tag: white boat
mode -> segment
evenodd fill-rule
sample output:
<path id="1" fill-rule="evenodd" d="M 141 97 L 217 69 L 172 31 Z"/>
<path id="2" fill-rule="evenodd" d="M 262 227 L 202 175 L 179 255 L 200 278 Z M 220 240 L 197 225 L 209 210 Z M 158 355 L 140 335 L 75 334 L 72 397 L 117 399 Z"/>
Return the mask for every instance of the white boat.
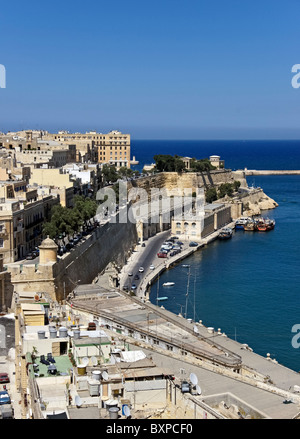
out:
<path id="1" fill-rule="evenodd" d="M 168 286 L 172 286 L 176 284 L 173 282 L 167 282 L 163 284 L 164 287 Z"/>

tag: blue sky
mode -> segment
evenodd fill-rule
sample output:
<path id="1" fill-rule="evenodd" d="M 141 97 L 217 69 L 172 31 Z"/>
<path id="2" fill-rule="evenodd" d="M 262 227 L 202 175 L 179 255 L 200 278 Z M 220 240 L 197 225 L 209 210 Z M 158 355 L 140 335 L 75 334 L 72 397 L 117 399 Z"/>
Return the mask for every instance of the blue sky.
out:
<path id="1" fill-rule="evenodd" d="M 1 40 L 0 63 L 6 66 L 6 89 L 0 89 L 0 130 L 5 131 L 32 128 L 36 129 L 82 131 L 94 129 L 103 133 L 115 128 L 131 134 L 133 139 L 195 139 L 300 138 L 300 90 L 291 86 L 292 66 L 300 62 L 300 28 L 299 21 L 300 5 L 298 0 L 279 1 L 275 0 L 191 0 L 185 1 L 153 0 L 67 1 L 8 1 L 0 7 Z"/>

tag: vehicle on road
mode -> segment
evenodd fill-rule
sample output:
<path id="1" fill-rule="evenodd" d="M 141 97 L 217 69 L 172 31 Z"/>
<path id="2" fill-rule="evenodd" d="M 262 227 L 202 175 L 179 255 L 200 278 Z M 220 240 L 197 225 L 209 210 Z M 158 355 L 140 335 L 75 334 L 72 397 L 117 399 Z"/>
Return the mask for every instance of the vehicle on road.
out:
<path id="1" fill-rule="evenodd" d="M 10 404 L 11 402 L 10 397 L 7 391 L 0 391 L 0 405 L 6 404 Z"/>
<path id="2" fill-rule="evenodd" d="M 9 377 L 7 373 L 0 373 L 0 383 L 8 383 L 10 382 Z"/>
<path id="3" fill-rule="evenodd" d="M 132 277 L 130 276 L 133 276 L 133 274 L 134 273 L 130 272 L 129 271 L 128 276 Z"/>
<path id="4" fill-rule="evenodd" d="M 149 268 L 151 269 L 149 270 L 154 270 L 155 268 L 155 267 L 152 263 Z"/>
<path id="5" fill-rule="evenodd" d="M 142 267 L 140 267 L 139 270 L 140 273 L 144 272 L 144 268 Z"/>
<path id="6" fill-rule="evenodd" d="M 132 284 L 131 289 L 133 290 L 137 289 L 137 286 L 134 284 Z"/>
<path id="7" fill-rule="evenodd" d="M 140 278 L 138 274 L 137 273 L 134 277 L 134 280 L 139 280 Z"/>
<path id="8" fill-rule="evenodd" d="M 26 260 L 32 260 L 36 258 L 37 256 L 35 252 L 29 252 L 26 257 Z"/>

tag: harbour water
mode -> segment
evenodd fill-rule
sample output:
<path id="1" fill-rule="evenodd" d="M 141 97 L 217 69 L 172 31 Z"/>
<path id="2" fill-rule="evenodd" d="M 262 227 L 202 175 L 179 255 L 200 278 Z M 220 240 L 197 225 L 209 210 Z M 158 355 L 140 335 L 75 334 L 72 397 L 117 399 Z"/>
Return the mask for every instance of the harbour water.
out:
<path id="1" fill-rule="evenodd" d="M 295 335 L 292 331 L 294 325 L 300 324 L 300 300 L 299 296 L 300 274 L 300 247 L 300 176 L 296 175 L 262 176 L 248 177 L 248 184 L 263 188 L 266 194 L 277 201 L 280 206 L 263 214 L 276 220 L 276 226 L 274 230 L 267 233 L 236 231 L 231 240 L 213 242 L 160 276 L 159 295 L 168 296 L 168 300 L 163 302 L 164 307 L 177 314 L 181 311 L 184 316 L 197 320 L 202 320 L 204 325 L 219 328 L 230 337 L 242 343 L 246 343 L 257 353 L 264 356 L 268 353 L 280 363 L 296 371 L 300 371 L 300 348 L 292 347 L 292 340 Z M 185 148 L 181 150 L 183 142 L 174 142 L 171 153 L 171 141 L 167 150 L 163 149 L 165 141 L 160 144 L 159 153 L 169 153 L 201 158 L 218 153 L 224 159 L 226 167 L 234 169 L 250 168 L 257 169 L 300 169 L 300 142 L 275 142 L 272 155 L 272 142 L 258 142 L 251 156 L 248 148 L 239 148 L 239 162 L 236 156 L 237 141 L 231 151 L 229 142 L 214 142 L 214 146 L 206 154 L 203 149 L 195 151 L 195 142 L 187 142 Z M 149 299 L 156 304 L 157 283 L 154 282 Z M 144 163 L 150 163 L 145 156 L 138 155 L 136 150 L 136 157 Z M 166 288 L 162 287 L 163 282 L 175 282 L 175 286 Z M 259 150 L 263 150 L 263 160 L 260 161 Z M 230 162 L 230 157 L 235 160 L 234 167 Z M 189 151 L 188 144 L 194 146 Z M 268 161 L 266 152 L 270 153 Z M 181 266 L 188 264 L 190 268 Z M 222 147 L 225 152 L 221 153 Z"/>

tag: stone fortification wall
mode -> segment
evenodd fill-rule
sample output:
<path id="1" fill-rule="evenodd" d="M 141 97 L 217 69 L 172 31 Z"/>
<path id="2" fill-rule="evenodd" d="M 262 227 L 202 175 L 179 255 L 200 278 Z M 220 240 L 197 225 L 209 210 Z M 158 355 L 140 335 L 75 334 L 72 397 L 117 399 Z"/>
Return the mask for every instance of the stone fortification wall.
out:
<path id="1" fill-rule="evenodd" d="M 202 173 L 186 172 L 179 174 L 175 172 L 165 172 L 156 174 L 150 177 L 146 177 L 128 182 L 128 187 L 129 191 L 133 187 L 145 189 L 149 194 L 151 189 L 151 188 L 166 189 L 168 193 L 174 190 L 181 190 L 185 188 L 190 189 L 195 192 L 197 188 L 215 186 L 225 183 L 233 183 L 235 178 L 231 170 L 223 170 L 218 170 L 207 173 Z"/>
<path id="2" fill-rule="evenodd" d="M 53 274 L 55 279 L 56 291 L 56 296 L 58 300 L 62 299 L 75 288 L 77 284 L 86 284 L 90 283 L 111 263 L 121 267 L 125 264 L 126 260 L 138 241 L 136 224 L 129 222 L 125 223 L 107 223 L 101 227 L 98 227 L 88 239 L 59 261 L 54 267 Z"/>
<path id="3" fill-rule="evenodd" d="M 138 241 L 136 224 L 129 222 L 126 223 L 108 223 L 96 229 L 88 238 L 69 253 L 55 263 L 39 264 L 8 264 L 7 268 L 11 276 L 11 281 L 16 292 L 41 292 L 49 294 L 52 299 L 61 300 L 71 292 L 77 284 L 90 284 L 97 276 L 111 262 L 122 267 L 130 253 Z"/>

